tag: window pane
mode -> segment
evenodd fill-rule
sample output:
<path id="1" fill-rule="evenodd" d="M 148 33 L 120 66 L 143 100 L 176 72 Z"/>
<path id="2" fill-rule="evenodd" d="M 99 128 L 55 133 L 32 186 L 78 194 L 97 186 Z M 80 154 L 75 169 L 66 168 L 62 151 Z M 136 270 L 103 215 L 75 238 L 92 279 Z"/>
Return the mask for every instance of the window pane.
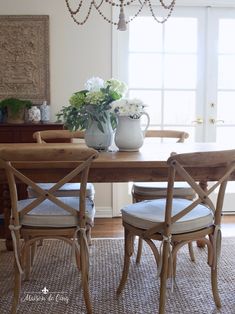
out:
<path id="1" fill-rule="evenodd" d="M 187 91 L 165 91 L 164 94 L 164 124 L 192 124 L 192 121 L 195 120 L 195 92 Z"/>
<path id="2" fill-rule="evenodd" d="M 136 90 L 130 90 L 129 93 L 129 97 L 132 98 L 138 98 L 140 99 L 147 105 L 146 110 L 150 117 L 150 125 L 154 125 L 162 123 L 161 122 L 161 92 L 159 91 L 154 91 Z"/>
<path id="3" fill-rule="evenodd" d="M 224 56 L 226 55 L 222 56 L 219 56 L 218 77 L 218 88 L 223 89 L 235 89 L 235 56 L 230 55 Z"/>
<path id="4" fill-rule="evenodd" d="M 235 34 L 235 19 L 221 19 L 219 22 L 219 36 L 218 49 L 219 53 L 235 53 L 235 41 L 233 40 L 231 40 L 231 34 Z"/>
<path id="5" fill-rule="evenodd" d="M 129 50 L 131 51 L 140 52 L 144 52 L 146 51 L 151 52 L 162 51 L 162 24 L 155 23 L 157 22 L 151 17 L 136 17 L 129 25 Z"/>
<path id="6" fill-rule="evenodd" d="M 235 92 L 218 92 L 218 100 L 217 115 L 217 119 L 220 120 L 224 120 L 224 123 L 227 124 L 235 124 Z"/>
<path id="7" fill-rule="evenodd" d="M 160 88 L 162 80 L 162 64 L 161 59 L 162 61 L 161 55 L 157 54 L 135 54 L 129 53 L 129 87 L 156 88 Z"/>
<path id="8" fill-rule="evenodd" d="M 194 18 L 175 18 L 171 17 L 165 25 L 165 52 L 189 52 L 193 53 L 197 52 L 197 20 Z"/>
<path id="9" fill-rule="evenodd" d="M 192 89 L 196 88 L 196 80 L 197 76 L 196 65 L 197 60 L 196 56 L 192 55 L 166 55 L 165 58 L 165 74 L 164 72 L 165 77 L 164 84 L 165 88 L 192 88 Z"/>

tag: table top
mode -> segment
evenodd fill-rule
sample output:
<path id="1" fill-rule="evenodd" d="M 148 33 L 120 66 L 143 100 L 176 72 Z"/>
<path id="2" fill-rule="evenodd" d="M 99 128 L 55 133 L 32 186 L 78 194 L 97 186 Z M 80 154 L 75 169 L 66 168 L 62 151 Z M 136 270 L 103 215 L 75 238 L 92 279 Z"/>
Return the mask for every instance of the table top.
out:
<path id="1" fill-rule="evenodd" d="M 100 152 L 98 158 L 92 163 L 89 175 L 89 181 L 94 182 L 117 182 L 140 181 L 165 181 L 167 177 L 167 171 L 168 167 L 166 162 L 172 152 L 179 153 L 185 153 L 209 151 L 227 150 L 232 148 L 227 145 L 223 145 L 214 143 L 159 143 L 155 138 L 146 138 L 142 147 L 136 152 L 122 152 L 117 150 L 108 152 Z M 40 164 L 38 173 L 35 170 L 33 175 L 35 180 L 45 179 L 46 176 L 57 179 L 60 174 L 62 175 L 68 168 L 68 164 L 66 161 L 59 171 L 56 162 L 52 164 L 51 169 L 46 169 L 43 172 L 43 163 Z M 17 148 L 23 145 L 47 145 L 45 144 L 0 144 L 0 147 L 13 146 Z M 27 169 L 28 174 L 30 171 L 30 166 L 24 163 L 19 163 L 19 168 Z M 54 145 L 63 145 L 64 148 L 67 145 L 85 145 L 83 144 L 69 144 L 64 143 Z M 208 180 L 216 179 L 212 176 L 212 172 L 208 173 Z M 195 178 L 200 179 L 200 173 L 194 173 Z M 0 181 L 3 181 L 3 176 L 1 171 L 0 176 Z"/>
<path id="2" fill-rule="evenodd" d="M 104 164 L 108 167 L 118 166 L 126 168 L 138 166 L 145 167 L 153 166 L 162 167 L 166 167 L 166 162 L 167 160 L 173 152 L 178 154 L 181 153 L 204 152 L 209 151 L 214 151 L 234 149 L 228 145 L 224 144 L 210 143 L 159 143 L 156 139 L 152 138 L 146 138 L 142 147 L 136 152 L 127 152 L 115 150 L 110 152 L 101 152 L 97 160 L 94 162 L 93 167 L 98 167 Z"/>

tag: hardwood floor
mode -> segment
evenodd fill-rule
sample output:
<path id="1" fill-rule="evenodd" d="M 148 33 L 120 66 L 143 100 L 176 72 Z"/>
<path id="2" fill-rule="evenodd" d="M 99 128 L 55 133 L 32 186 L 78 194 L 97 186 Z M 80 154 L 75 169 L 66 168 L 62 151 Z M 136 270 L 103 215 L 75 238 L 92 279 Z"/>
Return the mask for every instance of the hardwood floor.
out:
<path id="1" fill-rule="evenodd" d="M 122 219 L 118 217 L 114 217 L 116 218 L 96 218 L 94 227 L 92 229 L 92 237 L 95 238 L 115 238 L 124 237 L 124 233 L 122 225 Z"/>
<path id="2" fill-rule="evenodd" d="M 119 238 L 124 236 L 121 218 L 117 217 L 115 218 L 96 218 L 95 221 L 95 225 L 93 229 L 92 227 L 92 237 L 95 238 Z M 235 236 L 235 215 L 227 215 L 222 217 L 222 232 L 223 236 Z"/>

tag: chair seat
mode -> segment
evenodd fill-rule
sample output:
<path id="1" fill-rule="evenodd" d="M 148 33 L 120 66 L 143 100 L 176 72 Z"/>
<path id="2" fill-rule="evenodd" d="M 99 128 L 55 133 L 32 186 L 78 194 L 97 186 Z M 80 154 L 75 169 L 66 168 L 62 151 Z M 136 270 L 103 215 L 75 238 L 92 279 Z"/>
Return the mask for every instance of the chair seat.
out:
<path id="1" fill-rule="evenodd" d="M 129 205 L 125 207 L 121 210 L 122 212 L 123 221 L 135 227 L 146 230 L 150 228 L 159 224 L 159 233 L 161 233 L 161 223 L 163 223 L 165 219 L 165 209 L 166 199 L 159 199 L 155 200 L 145 201 Z M 200 204 L 195 207 L 191 212 L 184 216 L 179 220 L 176 223 L 172 224 L 172 234 L 178 234 L 187 232 L 191 232 L 202 229 L 209 226 L 213 223 L 213 214 L 211 210 L 207 207 Z M 185 207 L 192 203 L 191 201 L 183 199 L 177 198 L 173 199 L 172 216 L 183 210 Z"/>
<path id="2" fill-rule="evenodd" d="M 56 196 L 62 197 L 71 196 L 78 196 L 80 192 L 80 183 L 66 183 L 58 190 L 53 193 Z M 93 200 L 94 199 L 95 191 L 94 185 L 91 183 L 87 183 L 86 192 L 86 197 L 88 197 L 92 199 Z M 55 184 L 51 183 L 40 183 L 38 184 L 42 189 L 47 190 L 48 190 Z M 32 198 L 37 196 L 36 192 L 30 187 L 27 188 L 28 196 L 30 198 Z"/>
<path id="3" fill-rule="evenodd" d="M 73 227 L 78 225 L 79 219 L 65 210 L 48 200 L 46 200 L 32 210 L 27 214 L 20 220 L 20 224 L 25 226 L 46 227 Z M 88 224 L 93 225 L 94 218 L 95 214 L 95 208 L 94 204 L 92 200 L 86 197 L 86 219 Z M 79 212 L 79 197 L 60 197 L 59 199 L 65 203 L 69 205 L 75 209 Z M 27 205 L 31 203 L 34 199 L 26 199 L 24 200 L 18 201 L 18 210 L 19 212 Z"/>
<path id="4" fill-rule="evenodd" d="M 143 196 L 156 196 L 165 197 L 167 192 L 167 182 L 135 182 L 133 185 L 133 193 L 136 194 Z M 174 197 L 179 197 L 183 198 L 185 196 L 194 198 L 195 194 L 194 190 L 185 182 L 175 182 L 174 187 Z"/>

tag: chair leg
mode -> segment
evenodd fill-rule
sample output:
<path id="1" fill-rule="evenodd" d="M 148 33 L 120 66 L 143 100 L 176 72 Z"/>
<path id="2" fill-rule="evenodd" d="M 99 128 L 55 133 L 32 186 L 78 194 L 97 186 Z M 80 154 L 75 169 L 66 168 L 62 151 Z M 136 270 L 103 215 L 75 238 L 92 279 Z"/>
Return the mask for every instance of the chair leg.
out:
<path id="1" fill-rule="evenodd" d="M 193 261 L 194 263 L 195 259 L 195 255 L 194 254 L 192 242 L 189 242 L 188 245 L 189 254 L 191 259 L 191 261 Z"/>
<path id="2" fill-rule="evenodd" d="M 89 255 L 88 248 L 83 238 L 82 236 L 80 239 L 80 258 L 81 278 L 82 284 L 84 299 L 87 311 L 88 314 L 92 314 L 92 307 L 90 297 L 89 282 L 88 284 L 89 278 Z"/>
<path id="3" fill-rule="evenodd" d="M 14 271 L 14 290 L 12 306 L 11 310 L 11 314 L 15 314 L 17 312 L 17 308 L 19 301 L 21 286 L 21 275 L 20 273 L 17 265 L 15 261 L 14 266 L 15 270 Z"/>
<path id="4" fill-rule="evenodd" d="M 173 261 L 173 275 L 172 273 L 173 278 L 176 278 L 177 262 L 177 257 L 176 255 Z"/>
<path id="5" fill-rule="evenodd" d="M 140 237 L 138 240 L 138 246 L 136 259 L 136 263 L 139 264 L 141 259 L 143 245 L 143 241 Z M 195 256 L 194 254 L 192 242 L 189 242 L 188 244 L 188 248 L 191 261 L 194 262 L 195 260 Z"/>
<path id="6" fill-rule="evenodd" d="M 117 291 L 118 296 L 122 291 L 126 283 L 128 275 L 130 263 L 130 258 L 133 252 L 133 247 L 134 235 L 133 237 L 125 227 L 125 233 L 124 238 L 125 236 L 124 253 L 124 263 L 122 275 Z"/>
<path id="7" fill-rule="evenodd" d="M 80 256 L 80 252 L 77 251 L 77 249 L 75 253 L 76 259 L 76 264 L 79 271 L 81 270 L 81 265 Z"/>
<path id="8" fill-rule="evenodd" d="M 86 306 L 87 312 L 88 314 L 92 314 L 92 307 L 91 305 L 90 294 L 88 280 L 88 274 L 82 274 L 82 287 L 83 289 L 84 299 Z"/>
<path id="9" fill-rule="evenodd" d="M 43 239 L 42 239 L 40 240 L 39 241 L 38 246 L 43 246 Z"/>
<path id="10" fill-rule="evenodd" d="M 91 228 L 88 228 L 86 232 L 88 244 L 89 246 L 92 245 L 91 230 Z"/>
<path id="11" fill-rule="evenodd" d="M 40 240 L 39 244 L 36 240 L 32 245 L 31 250 L 31 268 L 33 265 L 35 256 L 37 251 L 37 247 L 38 247 L 42 240 Z"/>
<path id="12" fill-rule="evenodd" d="M 167 280 L 168 270 L 168 259 L 169 245 L 170 245 L 168 242 L 164 241 L 163 243 L 162 262 L 162 267 L 160 279 L 160 291 L 159 310 L 159 314 L 164 314 L 165 312 L 165 307 L 166 289 Z"/>
<path id="13" fill-rule="evenodd" d="M 214 300 L 217 307 L 220 308 L 221 306 L 220 296 L 219 295 L 217 281 L 217 265 L 214 270 L 212 265 L 211 268 L 211 279 L 212 291 Z"/>
<path id="14" fill-rule="evenodd" d="M 25 243 L 24 248 L 22 251 L 23 258 L 25 263 L 25 280 L 29 280 L 31 271 L 34 261 L 37 250 L 37 246 L 42 242 L 42 240 L 38 241 L 35 241 L 30 245 L 27 244 L 27 240 L 29 240 L 29 237 L 25 237 L 25 240 L 24 240 L 26 244 Z"/>
<path id="15" fill-rule="evenodd" d="M 142 255 L 143 241 L 140 237 L 138 240 L 138 246 L 136 259 L 136 263 L 138 264 L 140 263 L 141 255 Z"/>
<path id="16" fill-rule="evenodd" d="M 27 282 L 30 278 L 31 266 L 31 246 L 27 245 L 29 246 L 25 247 L 25 278 L 24 278 Z"/>
<path id="17" fill-rule="evenodd" d="M 16 257 L 14 259 L 14 283 L 13 298 L 11 310 L 11 314 L 15 314 L 17 311 L 17 307 L 19 302 L 21 287 L 21 282 L 22 276 L 18 267 Z M 16 230 L 15 233 L 15 243 L 13 238 L 14 246 L 14 253 L 18 256 L 19 260 L 19 264 L 20 263 L 22 268 L 24 268 L 22 264 L 23 264 L 23 258 L 21 252 L 20 238 L 20 234 L 19 230 Z"/>

